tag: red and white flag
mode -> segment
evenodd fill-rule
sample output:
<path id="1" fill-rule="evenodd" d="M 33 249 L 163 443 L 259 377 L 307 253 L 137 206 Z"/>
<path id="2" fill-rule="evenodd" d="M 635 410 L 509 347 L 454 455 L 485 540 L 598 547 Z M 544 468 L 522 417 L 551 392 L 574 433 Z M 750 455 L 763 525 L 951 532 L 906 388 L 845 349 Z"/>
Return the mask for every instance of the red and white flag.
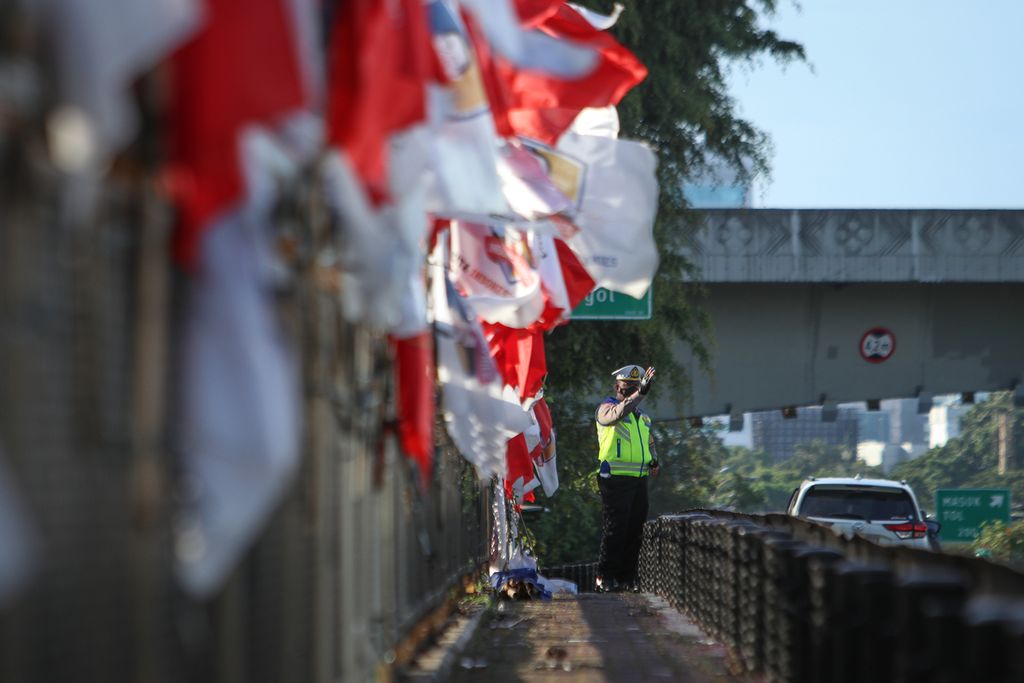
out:
<path id="1" fill-rule="evenodd" d="M 572 311 L 595 287 L 595 282 L 568 245 L 561 239 L 545 233 L 535 232 L 531 234 L 531 246 L 538 263 L 538 272 L 548 296 L 548 305 L 541 317 L 540 326 L 544 329 L 550 329 L 567 321 Z"/>
<path id="2" fill-rule="evenodd" d="M 347 0 L 335 5 L 328 51 L 328 137 L 331 145 L 342 151 L 360 179 L 372 203 L 377 204 L 389 198 L 389 144 L 391 136 L 426 119 L 426 85 L 436 74 L 430 33 L 422 0 Z"/>
<path id="3" fill-rule="evenodd" d="M 426 296 L 423 283 L 424 241 L 429 224 L 424 208 L 424 195 L 422 187 L 397 177 L 410 166 L 396 164 L 389 169 L 390 180 L 386 187 L 401 190 L 394 193 L 395 201 L 373 206 L 357 174 L 342 154 L 330 153 L 322 160 L 321 173 L 329 208 L 337 215 L 340 228 L 338 249 L 342 271 L 341 301 L 343 313 L 348 320 L 362 322 L 375 329 L 387 331 L 398 337 L 413 336 L 426 329 Z"/>
<path id="4" fill-rule="evenodd" d="M 516 394 L 524 409 L 529 409 L 533 402 L 543 396 L 543 384 L 547 374 L 547 364 L 542 330 L 536 329 L 518 329 L 484 323 L 483 327 L 491 354 L 505 384 L 515 389 Z"/>
<path id="5" fill-rule="evenodd" d="M 451 230 L 451 252 L 449 270 L 452 281 L 466 298 L 482 321 L 517 328 L 526 328 L 536 322 L 545 309 L 545 296 L 527 235 L 521 231 L 506 226 L 453 222 Z"/>
<path id="6" fill-rule="evenodd" d="M 240 156 L 242 130 L 254 125 L 273 127 L 306 108 L 313 97 L 306 53 L 298 44 L 305 32 L 301 30 L 294 0 L 252 0 L 241 4 L 232 0 L 206 0 L 204 21 L 200 30 L 174 54 L 171 61 L 170 188 L 180 208 L 181 222 L 175 238 L 175 255 L 185 266 L 194 266 L 200 255 L 200 239 L 207 228 L 230 213 L 246 194 L 245 179 Z M 306 2 L 306 11 L 313 11 L 313 4 Z"/>
<path id="7" fill-rule="evenodd" d="M 512 0 L 462 0 L 462 7 L 471 13 L 479 25 L 490 47 L 505 60 L 523 69 L 539 71 L 561 78 L 580 78 L 590 73 L 597 66 L 597 56 L 592 48 L 550 36 L 534 28 L 536 22 L 535 18 L 523 23 Z M 556 8 L 553 3 L 551 8 L 544 12 L 553 13 Z"/>
<path id="8" fill-rule="evenodd" d="M 600 135 L 582 135 L 570 130 L 560 137 L 557 148 L 532 143 L 530 149 L 547 160 L 552 180 L 575 204 L 570 218 L 579 231 L 565 233 L 565 240 L 598 286 L 639 298 L 647 291 L 657 269 L 658 257 L 653 231 L 658 201 L 658 187 L 656 175 L 657 156 L 644 144 Z"/>
<path id="9" fill-rule="evenodd" d="M 276 195 L 279 160 L 272 156 L 273 142 L 251 131 L 244 138 L 247 202 L 217 220 L 202 241 L 194 275 L 190 280 L 184 315 L 177 433 L 181 434 L 182 466 L 186 489 L 179 545 L 188 551 L 179 554 L 176 575 L 191 595 L 206 598 L 218 589 L 269 518 L 296 469 L 299 460 L 301 413 L 298 364 L 278 317 L 274 291 L 281 274 L 275 264 L 271 218 Z"/>
<path id="10" fill-rule="evenodd" d="M 505 215 L 511 212 L 503 193 L 497 169 L 499 142 L 486 93 L 481 78 L 477 54 L 470 39 L 469 31 L 454 0 L 427 0 L 426 7 L 433 47 L 440 70 L 439 83 L 428 88 L 432 153 L 431 162 L 435 184 L 431 186 L 429 210 L 436 215 L 447 217 Z"/>
<path id="11" fill-rule="evenodd" d="M 539 443 L 530 451 L 536 477 L 546 496 L 550 497 L 554 495 L 559 485 L 557 467 L 555 433 L 550 412 L 545 400 L 541 399 L 533 405 L 532 410 L 539 429 Z"/>
<path id="12" fill-rule="evenodd" d="M 525 494 L 537 486 L 528 444 L 525 433 L 521 433 L 508 441 L 506 450 L 507 472 L 505 477 L 506 485 L 506 491 L 511 494 L 517 502 L 521 503 Z"/>
<path id="13" fill-rule="evenodd" d="M 445 265 L 447 255 L 446 238 L 438 239 L 430 260 L 430 308 L 434 325 L 438 364 L 437 373 L 442 389 L 442 411 L 448 432 L 462 455 L 475 466 L 480 477 L 506 476 L 506 449 L 508 440 L 530 427 L 530 417 L 520 404 L 514 388 L 506 386 L 491 357 L 475 312 L 449 281 Z"/>
<path id="14" fill-rule="evenodd" d="M 582 78 L 563 78 L 547 73 L 520 68 L 481 48 L 484 71 L 499 133 L 506 137 L 515 134 L 553 146 L 584 108 L 616 105 L 626 93 L 646 77 L 647 69 L 632 53 L 609 34 L 595 27 L 588 18 L 564 2 L 553 9 L 549 3 L 535 14 L 536 28 L 550 36 L 592 49 L 599 55 L 596 67 Z"/>

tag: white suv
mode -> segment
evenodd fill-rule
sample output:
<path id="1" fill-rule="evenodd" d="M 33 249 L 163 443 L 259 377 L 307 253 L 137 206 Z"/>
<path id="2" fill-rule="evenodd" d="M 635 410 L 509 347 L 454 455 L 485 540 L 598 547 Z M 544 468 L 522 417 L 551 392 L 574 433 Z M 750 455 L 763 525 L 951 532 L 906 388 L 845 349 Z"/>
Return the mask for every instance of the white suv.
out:
<path id="1" fill-rule="evenodd" d="M 793 493 L 788 505 L 787 514 L 804 518 L 832 527 L 835 532 L 848 537 L 858 535 L 880 544 L 931 549 L 938 549 L 938 523 L 924 518 L 911 488 L 904 482 L 876 479 L 863 479 L 859 477 L 807 479 Z"/>

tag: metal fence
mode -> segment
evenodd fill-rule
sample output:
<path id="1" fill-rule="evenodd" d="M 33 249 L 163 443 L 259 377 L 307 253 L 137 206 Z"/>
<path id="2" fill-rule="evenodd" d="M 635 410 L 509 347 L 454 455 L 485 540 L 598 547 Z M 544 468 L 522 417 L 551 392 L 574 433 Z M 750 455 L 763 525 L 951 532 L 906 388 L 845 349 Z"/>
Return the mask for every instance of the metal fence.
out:
<path id="1" fill-rule="evenodd" d="M 698 510 L 651 520 L 645 525 L 640 564 L 641 586 L 689 615 L 710 635 L 728 645 L 733 661 L 749 672 L 762 672 L 768 682 L 870 682 L 981 681 L 1007 683 L 1024 680 L 1024 574 L 985 560 L 904 548 L 879 546 L 860 538 L 844 539 L 825 527 L 782 515 L 757 516 Z"/>
<path id="2" fill-rule="evenodd" d="M 314 267 L 326 229 L 311 200 L 292 214 L 293 236 L 305 249 L 293 263 L 293 287 L 281 294 L 280 310 L 303 362 L 305 430 L 302 463 L 267 526 L 217 596 L 208 602 L 191 601 L 174 582 L 175 518 L 180 493 L 177 458 L 167 416 L 175 385 L 176 309 L 183 279 L 167 262 L 170 212 L 154 190 L 154 173 L 117 167 L 103 182 L 97 210 L 73 227 L 65 220 L 71 180 L 50 169 L 41 147 L 41 123 L 0 120 L 0 450 L 1 459 L 33 525 L 40 562 L 29 585 L 0 613 L 0 681 L 147 682 L 360 681 L 383 675 L 402 661 L 443 610 L 452 588 L 486 559 L 489 528 L 489 495 L 455 451 L 440 445 L 433 483 L 420 492 L 388 429 L 394 416 L 391 355 L 385 337 L 343 320 L 336 294 L 323 288 Z"/>

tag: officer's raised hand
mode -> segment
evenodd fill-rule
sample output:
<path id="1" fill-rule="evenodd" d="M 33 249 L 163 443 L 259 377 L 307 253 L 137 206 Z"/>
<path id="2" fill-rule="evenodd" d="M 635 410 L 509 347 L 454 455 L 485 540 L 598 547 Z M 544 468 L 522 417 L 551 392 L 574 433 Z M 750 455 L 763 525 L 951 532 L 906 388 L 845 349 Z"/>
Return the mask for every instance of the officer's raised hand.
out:
<path id="1" fill-rule="evenodd" d="M 643 377 L 640 382 L 639 389 L 639 393 L 642 395 L 646 395 L 650 389 L 654 382 L 656 372 L 654 366 L 648 367 Z"/>

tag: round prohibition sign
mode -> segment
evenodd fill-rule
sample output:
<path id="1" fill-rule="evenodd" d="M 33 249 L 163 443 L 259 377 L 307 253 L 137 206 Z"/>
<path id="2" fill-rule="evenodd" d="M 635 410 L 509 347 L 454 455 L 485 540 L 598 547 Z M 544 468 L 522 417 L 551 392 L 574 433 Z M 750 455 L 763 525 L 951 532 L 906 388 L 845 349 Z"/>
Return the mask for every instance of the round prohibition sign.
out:
<path id="1" fill-rule="evenodd" d="M 881 363 L 887 360 L 893 355 L 896 345 L 896 337 L 888 328 L 877 327 L 869 330 L 862 336 L 859 346 L 860 355 L 865 360 L 872 363 Z"/>

